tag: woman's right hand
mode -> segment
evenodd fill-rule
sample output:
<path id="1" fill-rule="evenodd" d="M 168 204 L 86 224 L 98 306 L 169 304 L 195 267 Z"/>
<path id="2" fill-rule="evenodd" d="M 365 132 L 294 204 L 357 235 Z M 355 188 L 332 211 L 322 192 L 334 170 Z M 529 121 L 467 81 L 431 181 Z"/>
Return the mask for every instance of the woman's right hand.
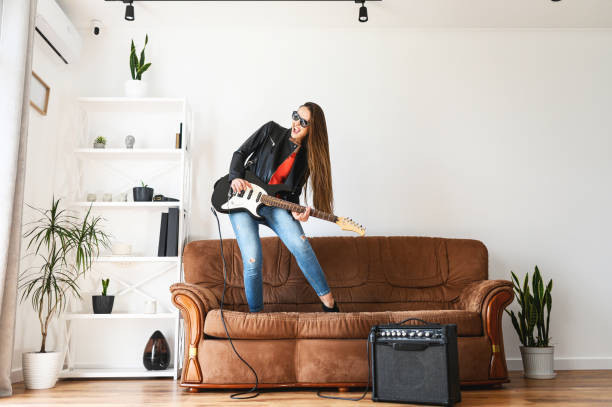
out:
<path id="1" fill-rule="evenodd" d="M 240 178 L 236 178 L 232 180 L 231 184 L 231 188 L 235 194 L 236 193 L 237 193 L 248 188 L 252 189 L 252 187 L 251 183 L 243 179 Z"/>

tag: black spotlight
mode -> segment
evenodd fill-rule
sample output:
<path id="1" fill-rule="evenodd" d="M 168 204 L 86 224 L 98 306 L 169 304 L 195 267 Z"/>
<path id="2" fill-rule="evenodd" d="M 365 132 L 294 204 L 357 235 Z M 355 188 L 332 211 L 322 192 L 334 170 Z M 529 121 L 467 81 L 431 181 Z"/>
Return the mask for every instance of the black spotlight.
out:
<path id="1" fill-rule="evenodd" d="M 359 10 L 359 21 L 362 22 L 367 22 L 368 20 L 368 16 L 367 9 L 365 6 L 365 0 L 361 0 L 360 3 L 362 4 Z"/>
<path id="2" fill-rule="evenodd" d="M 134 7 L 131 0 L 129 2 L 124 0 L 124 3 L 130 3 L 126 5 L 125 18 L 125 20 L 130 21 L 134 21 Z"/>

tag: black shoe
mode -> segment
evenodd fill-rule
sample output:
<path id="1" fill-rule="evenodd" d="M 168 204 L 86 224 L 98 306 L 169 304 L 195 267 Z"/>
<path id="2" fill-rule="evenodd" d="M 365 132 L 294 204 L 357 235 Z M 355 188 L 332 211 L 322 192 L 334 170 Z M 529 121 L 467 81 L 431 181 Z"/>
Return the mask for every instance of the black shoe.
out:
<path id="1" fill-rule="evenodd" d="M 324 312 L 339 312 L 338 305 L 336 301 L 335 300 L 333 308 L 330 308 L 328 307 L 324 304 L 323 303 L 321 304 Z"/>

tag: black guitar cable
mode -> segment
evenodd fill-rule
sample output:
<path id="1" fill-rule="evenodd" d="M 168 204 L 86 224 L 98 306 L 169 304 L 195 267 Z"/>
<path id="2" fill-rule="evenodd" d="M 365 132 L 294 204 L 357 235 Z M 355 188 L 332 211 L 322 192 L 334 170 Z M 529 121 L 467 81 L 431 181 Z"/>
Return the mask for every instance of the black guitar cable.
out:
<path id="1" fill-rule="evenodd" d="M 237 357 L 251 370 L 255 377 L 255 385 L 249 390 L 232 394 L 230 398 L 239 400 L 255 398 L 260 395 L 258 387 L 259 381 L 257 373 L 254 369 L 239 353 L 234 346 L 234 345 L 227 328 L 223 313 L 224 298 L 226 289 L 227 271 L 226 263 L 223 250 L 223 246 L 219 219 L 213 206 L 211 210 L 216 219 L 218 227 L 218 231 L 220 240 L 220 249 L 223 265 L 223 273 L 224 279 L 222 295 L 220 306 L 220 313 L 225 332 L 232 348 Z M 238 397 L 247 394 L 251 393 L 254 392 L 256 393 L 250 396 Z"/>
<path id="2" fill-rule="evenodd" d="M 258 376 L 255 370 L 239 353 L 236 349 L 227 328 L 223 313 L 223 309 L 227 278 L 227 270 L 226 261 L 224 255 L 220 223 L 216 210 L 211 205 L 211 210 L 216 219 L 217 223 L 220 243 L 220 249 L 223 265 L 223 273 L 224 279 L 221 302 L 220 303 L 220 313 L 225 332 L 232 348 L 237 357 L 251 370 L 255 377 L 255 383 L 253 387 L 246 391 L 232 394 L 229 398 L 241 400 L 255 398 L 260 395 L 258 386 L 259 382 Z M 373 332 L 371 332 L 366 343 L 368 363 L 368 382 L 364 392 L 359 398 L 352 398 L 326 395 L 322 394 L 322 390 L 317 391 L 317 396 L 321 398 L 332 399 L 337 399 L 351 401 L 359 401 L 365 398 L 369 390 L 371 381 L 371 359 L 373 355 L 370 351 L 370 347 L 374 340 L 373 336 Z M 238 397 L 252 392 L 256 392 L 252 395 L 243 397 Z M 231 196 L 231 188 L 228 192 L 228 201 Z M 232 210 L 228 206 L 228 213 Z"/>
<path id="3" fill-rule="evenodd" d="M 321 398 L 331 399 L 335 399 L 351 401 L 359 401 L 365 398 L 369 390 L 371 381 L 371 368 L 372 364 L 371 359 L 373 356 L 373 352 L 370 352 L 371 345 L 373 348 L 374 336 L 374 332 L 371 331 L 369 335 L 366 343 L 367 349 L 368 371 L 368 382 L 365 389 L 363 394 L 359 398 L 354 398 L 335 396 L 326 395 L 322 394 L 322 390 L 317 391 L 317 396 Z"/>

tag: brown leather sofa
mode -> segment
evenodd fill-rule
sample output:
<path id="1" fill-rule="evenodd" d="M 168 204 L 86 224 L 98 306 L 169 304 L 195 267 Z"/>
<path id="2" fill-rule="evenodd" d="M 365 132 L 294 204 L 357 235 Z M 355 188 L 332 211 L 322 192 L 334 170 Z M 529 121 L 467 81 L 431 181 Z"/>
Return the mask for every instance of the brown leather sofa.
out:
<path id="1" fill-rule="evenodd" d="M 293 257 L 278 238 L 263 238 L 264 312 L 249 313 L 243 286 L 241 254 L 235 240 L 223 240 L 228 276 L 224 307 L 224 314 L 228 330 L 236 348 L 258 374 L 261 387 L 350 387 L 365 386 L 368 380 L 366 339 L 372 325 L 397 322 L 414 316 L 431 322 L 457 324 L 460 380 L 462 385 L 490 385 L 508 382 L 501 323 L 502 312 L 514 297 L 511 282 L 506 280 L 488 280 L 488 253 L 486 247 L 477 240 L 398 236 L 397 237 L 315 237 L 309 239 L 323 269 L 340 309 L 341 313 L 323 313 L 318 297 L 303 276 Z M 253 374 L 233 353 L 221 322 L 219 307 L 223 285 L 223 270 L 218 239 L 190 242 L 184 249 L 184 282 L 171 285 L 173 303 L 181 310 L 185 323 L 185 356 L 180 384 L 195 391 L 199 388 L 250 388 L 255 380 Z"/>

